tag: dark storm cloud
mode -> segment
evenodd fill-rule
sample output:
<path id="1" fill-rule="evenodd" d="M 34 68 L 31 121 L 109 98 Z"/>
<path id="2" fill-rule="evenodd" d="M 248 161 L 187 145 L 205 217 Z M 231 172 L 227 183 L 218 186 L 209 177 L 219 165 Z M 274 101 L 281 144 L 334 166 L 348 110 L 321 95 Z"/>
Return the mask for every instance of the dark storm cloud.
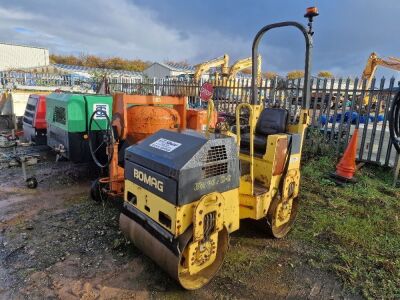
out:
<path id="1" fill-rule="evenodd" d="M 80 0 L 62 1 L 45 0 L 39 1 L 22 0 L 17 3 L 11 2 L 3 4 L 0 9 L 0 40 L 26 44 L 34 44 L 49 47 L 53 53 L 91 53 L 106 56 L 116 55 L 131 58 L 140 58 L 148 60 L 180 59 L 187 59 L 194 61 L 207 56 L 218 56 L 223 47 L 234 48 L 229 44 L 234 45 L 236 54 L 242 53 L 245 43 L 240 37 L 234 37 L 228 40 L 217 30 L 207 32 L 207 41 L 200 35 L 192 33 L 189 28 L 184 30 L 170 26 L 159 21 L 159 11 L 144 8 L 124 0 L 115 1 L 101 0 L 78 1 Z M 16 30 L 15 27 L 28 29 L 30 34 Z"/>
<path id="2" fill-rule="evenodd" d="M 305 7 L 318 4 L 321 14 L 315 21 L 314 71 L 323 70 L 330 70 L 339 75 L 359 75 L 370 52 L 375 51 L 382 55 L 399 55 L 400 41 L 396 38 L 398 24 L 397 13 L 400 9 L 400 0 L 377 1 L 369 0 L 302 1 L 294 0 L 267 1 L 263 0 L 247 1 L 210 0 L 198 1 L 171 0 L 167 1 L 153 0 L 122 0 L 54 1 L 50 0 L 32 1 L 28 0 L 14 1 L 1 0 L 0 11 L 0 40 L 5 41 L 46 46 L 54 53 L 92 53 L 106 56 L 117 55 L 129 58 L 141 58 L 149 60 L 162 60 L 166 59 L 185 60 L 195 63 L 227 53 L 231 56 L 231 60 L 249 56 L 251 52 L 251 40 L 259 28 L 268 23 L 286 20 L 295 20 L 306 23 L 302 17 Z M 261 48 L 264 58 L 263 68 L 284 73 L 290 70 L 302 68 L 304 48 L 301 36 L 293 30 L 279 30 L 269 35 L 263 42 Z"/>
<path id="3" fill-rule="evenodd" d="M 211 30 L 217 28 L 227 35 L 239 36 L 246 40 L 250 40 L 260 27 L 268 23 L 289 20 L 294 20 L 307 23 L 303 16 L 305 7 L 316 5 L 320 8 L 320 16 L 315 19 L 314 70 L 330 70 L 339 75 L 359 75 L 370 53 L 374 50 L 383 56 L 400 56 L 400 40 L 396 38 L 399 23 L 397 14 L 400 10 L 400 0 L 317 0 L 241 1 L 222 0 L 218 1 L 193 1 L 171 0 L 167 1 L 149 0 L 137 0 L 136 3 L 149 8 L 158 9 L 164 13 L 160 15 L 160 20 L 178 27 L 190 27 L 194 32 L 200 28 Z M 270 46 L 270 51 L 265 51 L 266 67 L 284 72 L 288 70 L 302 68 L 303 43 L 295 31 L 283 30 L 272 34 L 266 38 L 263 44 Z M 394 74 L 390 70 L 387 74 Z"/>

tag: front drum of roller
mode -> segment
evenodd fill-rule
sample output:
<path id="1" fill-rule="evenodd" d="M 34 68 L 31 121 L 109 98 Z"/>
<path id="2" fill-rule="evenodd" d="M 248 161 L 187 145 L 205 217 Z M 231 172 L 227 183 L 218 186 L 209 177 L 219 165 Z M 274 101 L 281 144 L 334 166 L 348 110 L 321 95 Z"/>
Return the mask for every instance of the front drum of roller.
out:
<path id="1" fill-rule="evenodd" d="M 216 274 L 221 267 L 229 245 L 229 235 L 225 227 L 218 235 L 218 246 L 216 258 L 213 263 L 196 274 L 190 275 L 186 268 L 184 267 L 186 258 L 184 254 L 186 248 L 192 240 L 192 229 L 191 227 L 183 234 L 179 238 L 179 255 L 175 254 L 167 247 L 138 223 L 121 212 L 119 222 L 121 232 L 133 242 L 145 255 L 149 257 L 166 272 L 173 278 L 179 282 L 182 287 L 188 290 L 194 290 L 202 287 L 208 283 Z"/>

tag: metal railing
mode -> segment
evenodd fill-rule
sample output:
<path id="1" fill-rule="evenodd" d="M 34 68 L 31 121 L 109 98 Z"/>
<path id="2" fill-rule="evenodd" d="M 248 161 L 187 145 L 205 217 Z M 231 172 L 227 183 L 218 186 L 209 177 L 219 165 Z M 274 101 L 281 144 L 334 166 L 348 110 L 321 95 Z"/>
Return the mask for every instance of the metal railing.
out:
<path id="1" fill-rule="evenodd" d="M 97 90 L 98 86 L 98 82 L 90 78 L 77 75 L 69 74 L 47 73 L 31 73 L 15 71 L 10 71 L 8 72 L 0 72 L 0 88 L 12 90 L 12 89 L 51 90 L 59 89 L 79 91 L 89 91 L 93 92 Z"/>
<path id="2" fill-rule="evenodd" d="M 337 154 L 341 154 L 348 143 L 355 129 L 359 127 L 358 146 L 358 160 L 389 166 L 395 165 L 396 154 L 392 147 L 389 136 L 388 121 L 388 110 L 395 93 L 398 89 L 395 78 L 378 80 L 374 79 L 370 87 L 366 88 L 367 80 L 351 79 L 325 79 L 315 78 L 311 80 L 310 128 L 318 130 L 326 142 L 335 150 Z M 131 80 L 126 79 L 121 81 L 110 81 L 110 87 L 113 92 L 120 92 L 140 94 L 171 95 L 183 95 L 189 97 L 190 105 L 194 107 L 202 105 L 197 96 L 202 82 L 196 82 L 189 80 L 163 79 L 153 79 Z M 267 107 L 282 107 L 287 109 L 291 117 L 290 122 L 296 122 L 301 107 L 303 79 L 287 80 L 274 79 L 260 81 L 258 99 Z M 251 94 L 251 78 L 246 78 L 228 81 L 224 80 L 210 80 L 214 87 L 214 101 L 217 112 L 234 113 L 237 105 L 241 103 L 249 103 Z"/>
<path id="3" fill-rule="evenodd" d="M 395 93 L 399 88 L 394 78 L 378 80 L 374 79 L 368 89 L 366 80 L 352 79 L 325 79 L 315 78 L 311 80 L 310 128 L 319 131 L 323 138 L 325 143 L 329 144 L 338 154 L 342 153 L 355 129 L 359 127 L 358 152 L 358 160 L 389 166 L 395 165 L 396 154 L 392 147 L 389 136 L 388 121 L 388 114 L 390 105 Z M 108 79 L 111 92 L 122 92 L 132 94 L 175 95 L 189 96 L 190 107 L 198 107 L 203 105 L 198 97 L 199 91 L 203 81 L 196 82 L 192 80 L 171 78 L 158 79 L 147 78 L 137 79 L 120 77 Z M 292 122 L 297 121 L 302 99 L 303 79 L 285 80 L 275 78 L 260 81 L 258 92 L 258 100 L 267 107 L 282 107 L 288 109 Z M 99 85 L 99 81 L 59 74 L 30 74 L 14 72 L 3 73 L 0 76 L 0 84 L 4 87 L 11 84 L 15 86 L 44 86 L 73 88 L 78 86 L 90 90 L 95 91 Z M 217 111 L 234 114 L 237 105 L 241 103 L 249 103 L 251 94 L 251 78 L 242 78 L 228 81 L 222 79 L 210 80 L 214 87 L 214 93 L 213 98 Z"/>

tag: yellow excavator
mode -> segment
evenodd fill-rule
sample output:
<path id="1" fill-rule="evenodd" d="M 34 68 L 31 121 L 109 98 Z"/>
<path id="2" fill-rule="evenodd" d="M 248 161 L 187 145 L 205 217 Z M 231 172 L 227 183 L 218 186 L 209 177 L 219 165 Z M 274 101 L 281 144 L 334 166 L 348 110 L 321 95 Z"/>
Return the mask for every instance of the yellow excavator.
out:
<path id="1" fill-rule="evenodd" d="M 221 65 L 221 75 L 224 76 L 229 73 L 229 57 L 226 53 L 222 56 L 214 59 L 195 65 L 194 79 L 195 81 L 199 81 L 204 73 L 211 69 L 212 68 L 220 67 Z"/>
<path id="2" fill-rule="evenodd" d="M 267 25 L 258 32 L 254 39 L 252 49 L 252 95 L 250 103 L 242 103 L 237 106 L 236 113 L 237 128 L 239 128 L 241 111 L 245 109 L 249 111 L 248 132 L 202 133 L 191 131 L 175 131 L 161 130 L 137 144 L 129 147 L 125 153 L 125 179 L 124 202 L 120 217 L 120 230 L 140 249 L 186 289 L 198 289 L 210 281 L 216 274 L 221 266 L 228 249 L 230 234 L 239 229 L 241 219 L 257 219 L 274 238 L 283 238 L 293 226 L 299 202 L 300 162 L 305 131 L 309 122 L 311 57 L 312 45 L 312 18 L 318 14 L 316 8 L 308 8 L 306 16 L 309 20 L 309 29 L 297 22 L 284 22 Z M 288 110 L 281 108 L 266 108 L 258 99 L 258 87 L 256 82 L 258 47 L 264 34 L 278 28 L 292 27 L 300 32 L 305 42 L 305 72 L 302 89 L 302 103 L 299 118 L 290 122 Z M 209 117 L 212 110 L 212 102 L 209 102 Z"/>
<path id="3" fill-rule="evenodd" d="M 360 87 L 362 86 L 362 82 L 366 79 L 366 84 L 365 89 L 368 90 L 371 88 L 371 84 L 377 69 L 379 65 L 380 66 L 398 71 L 400 71 L 400 59 L 393 57 L 382 58 L 378 56 L 375 52 L 372 52 L 369 57 L 367 61 L 366 65 L 361 76 Z M 369 101 L 369 97 L 367 94 L 363 99 L 364 106 L 368 106 Z M 377 103 L 377 97 L 373 97 L 372 103 Z"/>
<path id="4" fill-rule="evenodd" d="M 220 94 L 229 94 L 229 89 L 234 89 L 236 82 L 236 78 L 237 74 L 241 71 L 252 67 L 252 57 L 247 57 L 249 58 L 241 59 L 237 60 L 229 69 L 227 76 L 222 77 L 222 81 L 218 81 L 222 89 L 225 87 L 228 88 L 223 92 L 218 93 Z M 256 81 L 259 86 L 262 79 L 261 75 L 262 59 L 260 54 L 257 58 L 258 65 L 257 70 L 257 79 Z M 235 91 L 236 97 L 241 97 L 243 101 L 247 101 L 250 95 L 243 95 L 241 89 L 238 89 Z"/>
<path id="5" fill-rule="evenodd" d="M 244 59 L 240 59 L 235 62 L 230 68 L 229 65 L 229 57 L 226 53 L 222 56 L 196 65 L 195 66 L 194 78 L 196 81 L 200 80 L 203 74 L 212 68 L 221 67 L 221 74 L 216 73 L 215 78 L 219 79 L 220 77 L 225 78 L 228 80 L 231 80 L 236 78 L 237 73 L 252 66 L 252 58 L 250 57 Z M 258 65 L 257 76 L 260 77 L 261 75 L 261 55 L 258 58 Z"/>
<path id="6" fill-rule="evenodd" d="M 367 80 L 366 87 L 368 89 L 369 89 L 371 85 L 372 79 L 374 76 L 378 66 L 380 66 L 398 71 L 400 71 L 400 59 L 398 58 L 393 57 L 381 58 L 374 52 L 372 52 L 369 57 L 367 61 L 367 63 L 363 71 L 361 78 L 363 80 Z"/>
<path id="7" fill-rule="evenodd" d="M 238 60 L 230 67 L 229 72 L 227 77 L 227 81 L 235 79 L 237 74 L 241 71 L 252 67 L 252 57 L 247 57 L 249 58 L 241 59 Z M 261 73 L 262 59 L 260 55 L 257 57 L 258 61 L 257 80 L 259 81 L 261 77 Z"/>

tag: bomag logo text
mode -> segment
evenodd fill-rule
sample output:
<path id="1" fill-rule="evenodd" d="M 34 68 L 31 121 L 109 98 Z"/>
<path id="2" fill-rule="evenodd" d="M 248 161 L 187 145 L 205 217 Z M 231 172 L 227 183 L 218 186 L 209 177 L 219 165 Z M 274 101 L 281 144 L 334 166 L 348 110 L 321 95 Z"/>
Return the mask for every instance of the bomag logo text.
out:
<path id="1" fill-rule="evenodd" d="M 134 168 L 134 178 L 135 178 L 144 183 L 145 183 L 150 186 L 155 188 L 161 192 L 163 192 L 163 182 L 158 180 L 154 177 L 147 174 L 141 171 Z"/>

